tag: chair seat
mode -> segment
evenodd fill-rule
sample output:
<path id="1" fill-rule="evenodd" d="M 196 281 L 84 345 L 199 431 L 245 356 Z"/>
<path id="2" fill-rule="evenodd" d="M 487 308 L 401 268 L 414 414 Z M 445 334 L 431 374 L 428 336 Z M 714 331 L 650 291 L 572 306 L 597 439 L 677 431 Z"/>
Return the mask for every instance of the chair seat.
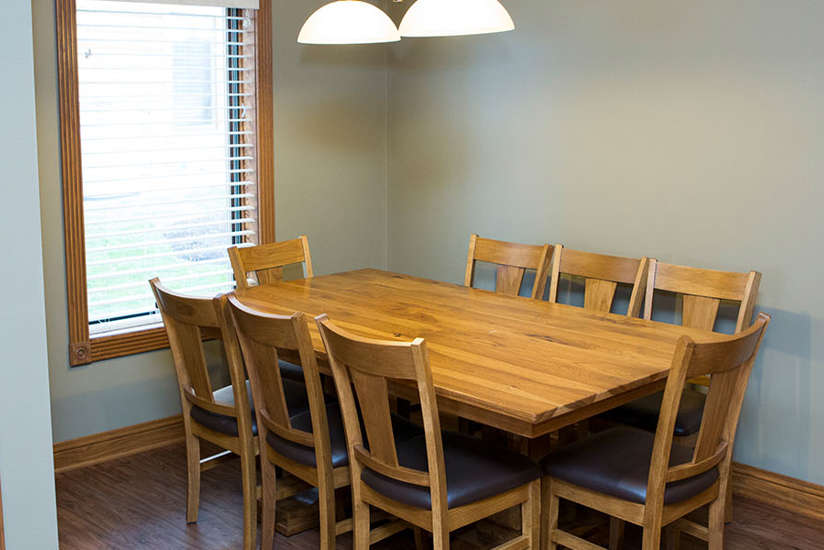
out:
<path id="1" fill-rule="evenodd" d="M 191 417 L 200 424 L 215 431 L 232 436 L 238 436 L 238 426 L 236 418 L 211 412 L 194 405 L 191 410 Z M 283 377 L 283 386 L 290 414 L 298 414 L 308 409 L 308 399 L 305 385 Z M 219 404 L 233 406 L 234 402 L 233 386 L 229 385 L 213 392 L 214 401 Z M 246 386 L 252 413 L 252 429 L 253 435 L 257 435 L 257 426 L 254 411 L 254 405 L 249 381 L 247 379 Z"/>
<path id="2" fill-rule="evenodd" d="M 663 391 L 632 402 L 605 413 L 604 417 L 612 421 L 654 432 L 656 429 L 663 396 Z M 697 433 L 700 428 L 705 402 L 705 395 L 698 391 L 687 389 L 683 393 L 679 410 L 676 420 L 674 434 L 679 437 L 689 436 Z"/>
<path id="3" fill-rule="evenodd" d="M 617 427 L 600 433 L 549 454 L 542 462 L 543 471 L 547 475 L 578 486 L 640 504 L 646 502 L 647 484 L 655 435 L 647 431 L 631 427 Z M 687 499 L 700 493 L 713 485 L 720 478 L 716 467 L 695 477 L 668 484 L 665 493 L 664 504 L 673 504 Z M 670 467 L 685 463 L 692 459 L 693 449 L 674 443 L 671 454 Z"/>
<path id="4" fill-rule="evenodd" d="M 458 434 L 447 432 L 443 436 L 443 444 L 447 491 L 447 503 L 449 508 L 459 507 L 497 495 L 531 482 L 539 478 L 540 472 L 536 464 L 526 457 L 506 450 L 493 449 L 487 444 L 479 440 Z M 414 507 L 431 510 L 431 497 L 429 488 L 401 482 L 364 468 L 361 480 L 373 490 L 389 498 Z M 426 441 L 422 434 L 396 446 L 400 466 L 427 471 Z"/>
<path id="5" fill-rule="evenodd" d="M 330 441 L 332 464 L 334 468 L 348 465 L 348 452 L 343 423 L 339 403 L 333 402 L 326 405 L 328 427 L 330 434 Z M 316 458 L 314 448 L 301 445 L 280 437 L 272 432 L 268 432 L 266 440 L 274 451 L 301 464 L 316 467 Z M 394 434 L 397 441 L 405 441 L 422 433 L 422 428 L 394 414 L 392 418 Z M 310 411 L 306 410 L 290 418 L 292 427 L 313 434 Z"/>
<path id="6" fill-rule="evenodd" d="M 305 383 L 305 380 L 302 367 L 298 365 L 285 361 L 279 359 L 279 365 L 282 378 L 293 380 L 301 383 Z"/>

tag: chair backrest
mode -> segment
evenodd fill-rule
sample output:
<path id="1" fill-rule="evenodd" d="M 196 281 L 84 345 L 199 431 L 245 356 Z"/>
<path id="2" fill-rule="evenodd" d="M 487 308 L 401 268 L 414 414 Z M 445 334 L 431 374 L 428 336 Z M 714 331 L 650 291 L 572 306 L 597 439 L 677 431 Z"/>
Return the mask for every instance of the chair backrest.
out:
<path id="1" fill-rule="evenodd" d="M 557 302 L 561 276 L 567 275 L 585 278 L 584 301 L 584 309 L 597 312 L 610 312 L 619 283 L 633 285 L 627 315 L 638 317 L 640 312 L 649 263 L 647 256 L 637 259 L 598 254 L 564 248 L 562 244 L 554 245 L 549 297 L 549 301 L 553 303 Z"/>
<path id="2" fill-rule="evenodd" d="M 721 300 L 740 302 L 735 331 L 739 332 L 751 325 L 761 277 L 759 272 L 740 273 L 719 271 L 667 264 L 653 259 L 650 262 L 644 306 L 644 319 L 651 319 L 655 289 L 682 295 L 682 326 L 712 331 L 716 321 Z"/>
<path id="3" fill-rule="evenodd" d="M 446 509 L 446 485 L 440 425 L 434 387 L 425 342 L 419 338 L 411 342 L 382 341 L 356 336 L 332 324 L 324 314 L 316 318 L 325 345 L 336 386 L 343 416 L 353 480 L 359 480 L 361 469 L 367 467 L 380 474 L 400 481 L 430 488 L 433 514 Z M 402 381 L 414 383 L 418 390 L 426 440 L 428 472 L 399 466 L 390 412 L 388 388 L 391 381 Z M 369 449 L 365 446 L 358 416 L 358 404 L 362 415 Z"/>
<path id="4" fill-rule="evenodd" d="M 301 312 L 286 316 L 263 313 L 244 305 L 234 296 L 230 296 L 227 305 L 239 341 L 252 389 L 260 432 L 265 439 L 265 430 L 271 431 L 280 437 L 301 445 L 316 448 L 316 460 L 318 464 L 331 460 L 328 425 L 321 381 L 305 314 Z M 313 433 L 297 429 L 292 426 L 279 363 L 279 355 L 297 352 L 303 370 L 312 421 Z"/>
<path id="5" fill-rule="evenodd" d="M 313 271 L 307 236 L 301 236 L 295 239 L 280 242 L 249 247 L 229 247 L 228 252 L 238 290 L 244 290 L 249 287 L 248 274 L 253 272 L 259 284 L 273 283 L 282 280 L 283 267 L 294 264 L 304 263 L 304 277 L 309 278 L 313 277 Z"/>
<path id="6" fill-rule="evenodd" d="M 237 352 L 237 342 L 234 333 L 228 329 L 223 313 L 226 296 L 211 298 L 190 297 L 175 293 L 164 287 L 156 277 L 150 283 L 164 323 L 172 354 L 180 391 L 186 403 L 198 406 L 212 412 L 238 418 L 242 425 L 252 426 L 242 362 L 232 360 Z M 215 403 L 202 340 L 209 337 L 219 337 L 222 341 L 227 358 L 230 377 L 233 388 L 234 406 Z"/>
<path id="7" fill-rule="evenodd" d="M 519 294 L 526 270 L 536 270 L 535 280 L 531 294 L 531 298 L 541 298 L 546 284 L 551 246 L 547 244 L 543 245 L 531 245 L 507 242 L 481 238 L 474 233 L 470 238 L 464 284 L 468 287 L 472 286 L 476 260 L 497 265 L 496 282 L 495 292 L 515 296 Z"/>
<path id="8" fill-rule="evenodd" d="M 739 418 L 749 377 L 766 329 L 770 321 L 770 315 L 762 313 L 750 328 L 717 342 L 696 342 L 685 336 L 678 341 L 662 402 L 656 434 L 648 483 L 648 505 L 651 499 L 655 502 L 662 502 L 666 484 L 698 475 L 716 466 L 720 467 L 722 479 L 729 467 Z M 688 380 L 699 376 L 709 376 L 709 387 L 701 423 L 691 461 L 684 464 L 669 466 L 675 424 L 684 387 Z"/>

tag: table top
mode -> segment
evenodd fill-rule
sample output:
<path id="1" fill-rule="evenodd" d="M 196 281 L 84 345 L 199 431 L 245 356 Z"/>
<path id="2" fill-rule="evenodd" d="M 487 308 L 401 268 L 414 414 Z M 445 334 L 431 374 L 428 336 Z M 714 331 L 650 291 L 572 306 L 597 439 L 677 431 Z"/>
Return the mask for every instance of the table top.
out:
<path id="1" fill-rule="evenodd" d="M 540 436 L 660 389 L 664 386 L 677 340 L 683 335 L 706 341 L 722 337 L 715 333 L 607 313 L 595 313 L 573 306 L 498 294 L 493 292 L 372 269 L 349 272 L 253 287 L 238 295 L 242 303 L 269 313 L 290 314 L 297 310 L 315 316 L 325 312 L 334 323 L 357 334 L 374 338 L 409 341 L 419 336 L 426 340 L 440 411 L 448 412 L 528 437 Z M 316 326 L 310 323 L 313 344 L 321 359 L 326 357 Z"/>

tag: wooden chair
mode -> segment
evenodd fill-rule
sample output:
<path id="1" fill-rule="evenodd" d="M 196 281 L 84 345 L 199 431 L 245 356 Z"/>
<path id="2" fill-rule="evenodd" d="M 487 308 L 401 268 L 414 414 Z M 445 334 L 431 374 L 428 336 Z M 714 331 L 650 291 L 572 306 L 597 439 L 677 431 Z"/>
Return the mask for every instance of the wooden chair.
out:
<path id="1" fill-rule="evenodd" d="M 662 528 L 672 524 L 673 544 L 682 530 L 709 542 L 710 550 L 723 550 L 725 506 L 732 454 L 739 417 L 750 373 L 770 317 L 762 313 L 753 327 L 719 342 L 698 343 L 685 336 L 680 339 L 674 354 L 655 433 L 629 427 L 613 428 L 548 455 L 543 463 L 544 524 L 549 550 L 554 550 L 560 545 L 576 550 L 592 550 L 600 547 L 558 528 L 559 498 L 565 499 L 604 512 L 620 521 L 611 521 L 611 528 L 622 526 L 621 519 L 643 527 L 643 550 L 659 550 Z M 685 385 L 690 378 L 711 374 L 705 412 L 694 449 L 673 443 L 675 420 Z M 709 503 L 709 523 L 707 527 L 682 519 L 685 515 Z M 621 535 L 612 532 L 610 547 L 616 548 Z"/>
<path id="2" fill-rule="evenodd" d="M 337 328 L 323 314 L 317 320 L 332 370 L 342 410 L 350 458 L 354 522 L 354 550 L 366 550 L 370 544 L 370 506 L 374 506 L 416 527 L 416 540 L 420 541 L 420 528 L 432 532 L 435 550 L 449 549 L 449 532 L 506 509 L 521 504 L 523 535 L 497 548 L 539 548 L 539 473 L 534 463 L 522 455 L 487 448 L 483 442 L 457 434 L 441 433 L 438 410 L 426 346 L 422 338 L 411 342 L 381 341 L 357 337 Z M 417 385 L 425 434 L 400 443 L 390 421 L 388 390 L 389 381 Z M 358 416 L 358 404 L 362 413 L 368 444 L 364 440 Z"/>
<path id="3" fill-rule="evenodd" d="M 174 293 L 161 285 L 158 278 L 150 281 L 167 332 L 179 386 L 183 416 L 187 456 L 187 522 L 197 523 L 198 517 L 201 472 L 209 469 L 233 453 L 240 456 L 241 463 L 244 513 L 243 548 L 249 550 L 255 546 L 257 515 L 255 455 L 257 451 L 256 427 L 235 335 L 227 327 L 223 315 L 224 297 L 209 299 L 189 297 Z M 231 385 L 213 391 L 202 343 L 203 336 L 220 334 L 227 357 Z M 213 456 L 201 459 L 200 440 L 207 441 L 226 450 Z"/>
<path id="4" fill-rule="evenodd" d="M 526 270 L 536 270 L 536 275 L 531 294 L 531 298 L 541 298 L 546 284 L 551 245 L 528 245 L 480 238 L 477 234 L 473 234 L 470 239 L 464 285 L 468 287 L 472 286 L 476 262 L 480 261 L 497 264 L 496 285 L 496 292 L 515 296 L 519 295 L 524 276 Z"/>
<path id="5" fill-rule="evenodd" d="M 680 294 L 682 301 L 681 322 L 683 326 L 712 331 L 715 325 L 720 304 L 722 300 L 739 302 L 735 333 L 740 332 L 750 326 L 756 301 L 761 275 L 757 272 L 742 273 L 724 272 L 667 264 L 651 259 L 644 304 L 644 319 L 651 319 L 655 293 L 659 290 Z M 662 393 L 657 393 L 609 412 L 606 416 L 616 421 L 652 430 L 657 426 Z M 680 437 L 691 437 L 699 431 L 705 398 L 703 392 L 687 389 L 676 419 L 675 434 Z M 708 380 L 700 379 L 692 382 L 706 385 Z"/>
<path id="6" fill-rule="evenodd" d="M 656 291 L 664 291 L 681 295 L 681 324 L 687 327 L 713 331 L 716 323 L 721 300 L 739 302 L 735 332 L 739 333 L 751 325 L 761 278 L 760 272 L 739 273 L 718 271 L 668 264 L 651 259 L 644 303 L 644 319 L 652 319 Z M 659 392 L 608 412 L 605 417 L 618 422 L 652 430 L 656 428 L 663 395 Z M 684 444 L 693 442 L 700 427 L 706 398 L 704 393 L 688 387 L 684 392 L 674 426 L 675 434 Z M 707 378 L 698 378 L 690 383 L 706 386 L 710 383 Z M 732 520 L 732 497 L 728 498 L 728 519 Z"/>
<path id="7" fill-rule="evenodd" d="M 336 535 L 352 531 L 352 518 L 336 520 L 335 490 L 350 485 L 349 458 L 340 408 L 332 396 L 325 395 L 305 314 L 297 312 L 290 316 L 266 314 L 245 306 L 234 297 L 228 299 L 228 316 L 234 324 L 249 374 L 259 427 L 261 445 L 262 499 L 262 549 L 272 549 L 277 499 L 281 497 L 275 475 L 277 466 L 318 489 L 320 520 L 320 549 L 334 550 Z M 305 375 L 309 409 L 293 414 L 282 386 L 288 383 L 281 369 L 274 368 L 279 353 L 297 353 Z M 420 429 L 393 416 L 393 425 L 408 438 L 418 434 Z M 384 538 L 406 527 L 402 525 L 393 532 L 383 529 Z"/>
<path id="8" fill-rule="evenodd" d="M 335 402 L 328 403 L 323 393 L 320 376 L 304 314 L 296 313 L 290 316 L 270 315 L 246 307 L 234 297 L 230 297 L 227 306 L 227 314 L 235 328 L 249 375 L 257 415 L 261 446 L 260 460 L 262 479 L 262 548 L 271 549 L 274 541 L 277 492 L 276 465 L 319 490 L 320 528 L 320 549 L 334 550 L 336 534 L 351 531 L 351 519 L 337 522 L 335 518 L 335 489 L 350 485 L 348 460 L 339 409 Z M 298 353 L 305 378 L 309 408 L 295 413 L 290 406 L 283 386 L 289 382 L 276 366 L 279 352 Z"/>
<path id="9" fill-rule="evenodd" d="M 551 303 L 557 302 L 561 276 L 567 275 L 585 278 L 584 301 L 584 309 L 596 312 L 611 312 L 618 284 L 628 284 L 633 286 L 627 314 L 636 317 L 640 314 L 650 260 L 646 256 L 639 259 L 612 256 L 567 249 L 559 244 L 554 246 L 550 284 L 549 299 Z"/>
<path id="10" fill-rule="evenodd" d="M 304 263 L 304 278 L 313 278 L 313 271 L 307 236 L 301 236 L 295 239 L 274 243 L 240 248 L 235 246 L 228 249 L 228 253 L 232 266 L 237 287 L 240 292 L 250 287 L 248 274 L 253 272 L 258 284 L 263 284 L 280 281 L 282 277 L 283 267 L 294 264 Z"/>

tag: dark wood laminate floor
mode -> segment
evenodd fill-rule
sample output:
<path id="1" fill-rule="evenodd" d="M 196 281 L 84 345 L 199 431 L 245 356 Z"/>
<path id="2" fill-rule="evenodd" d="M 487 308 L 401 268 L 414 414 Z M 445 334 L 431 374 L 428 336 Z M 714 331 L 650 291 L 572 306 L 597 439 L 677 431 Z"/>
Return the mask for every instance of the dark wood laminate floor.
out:
<path id="1" fill-rule="evenodd" d="M 168 549 L 225 550 L 241 547 L 241 495 L 238 462 L 229 462 L 203 474 L 200 519 L 197 524 L 187 525 L 185 521 L 185 451 L 181 444 L 162 449 L 63 474 L 57 475 L 57 492 L 60 544 L 61 550 L 140 549 L 162 550 Z M 731 550 L 755 550 L 824 549 L 824 524 L 795 516 L 761 503 L 741 499 L 736 501 L 736 521 L 727 527 L 727 547 Z M 453 550 L 480 550 L 504 541 L 514 534 L 489 522 L 482 522 L 452 535 Z M 600 544 L 606 544 L 605 518 L 599 515 L 578 513 L 571 527 Z M 278 536 L 277 550 L 309 550 L 318 548 L 318 533 L 309 531 L 289 538 Z M 403 532 L 373 547 L 378 550 L 412 550 L 414 546 L 410 532 Z M 625 548 L 640 548 L 638 531 L 628 527 Z M 683 550 L 704 549 L 705 544 L 684 535 L 681 546 Z M 351 549 L 351 539 L 348 535 L 338 538 L 338 549 Z"/>

